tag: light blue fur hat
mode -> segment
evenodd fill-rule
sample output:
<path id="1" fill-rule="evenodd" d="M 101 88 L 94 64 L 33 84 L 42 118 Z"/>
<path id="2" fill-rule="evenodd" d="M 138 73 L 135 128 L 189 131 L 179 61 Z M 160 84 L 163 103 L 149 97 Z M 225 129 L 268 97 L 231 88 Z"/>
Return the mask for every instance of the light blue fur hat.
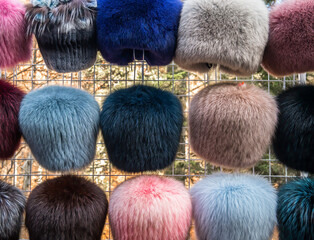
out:
<path id="1" fill-rule="evenodd" d="M 276 222 L 276 210 L 277 200 L 276 191 L 269 182 L 261 177 L 253 175 L 216 173 L 196 183 L 191 190 L 193 209 L 193 215 L 195 222 L 196 233 L 199 240 L 269 240 L 272 235 Z"/>
<path id="2" fill-rule="evenodd" d="M 22 102 L 19 115 L 19 122 L 22 133 L 34 156 L 40 165 L 51 171 L 67 171 L 80 169 L 91 163 L 95 155 L 96 141 L 98 135 L 100 111 L 99 106 L 92 95 L 84 91 L 73 88 L 58 86 L 50 86 L 33 91 L 26 95 Z"/>

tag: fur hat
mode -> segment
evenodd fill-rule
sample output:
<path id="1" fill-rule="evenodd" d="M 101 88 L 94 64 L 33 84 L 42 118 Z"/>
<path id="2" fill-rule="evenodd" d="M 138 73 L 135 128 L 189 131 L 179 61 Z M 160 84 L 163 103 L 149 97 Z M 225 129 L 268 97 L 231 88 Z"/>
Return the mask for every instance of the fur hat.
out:
<path id="1" fill-rule="evenodd" d="M 275 6 L 270 13 L 270 29 L 269 40 L 265 50 L 264 56 L 262 64 L 263 68 L 271 74 L 275 76 L 280 76 L 289 75 L 295 73 L 301 73 L 309 71 L 314 71 L 314 33 L 313 29 L 314 15 L 314 0 L 288 0 Z"/>
<path id="2" fill-rule="evenodd" d="M 181 104 L 177 97 L 170 92 L 147 86 L 138 85 L 130 88 L 118 90 L 110 95 L 104 102 L 100 119 L 100 125 L 109 157 L 109 159 L 114 166 L 123 171 L 132 172 L 155 171 L 169 166 L 174 160 L 178 149 L 183 122 L 183 116 Z"/>
<path id="3" fill-rule="evenodd" d="M 269 29 L 268 22 L 268 10 L 263 0 L 232 0 L 228 1 L 216 0 L 186 0 L 183 6 L 178 34 L 178 44 L 175 57 L 176 64 L 185 69 L 202 73 L 208 71 L 213 67 L 219 65 L 221 70 L 227 73 L 241 75 L 249 75 L 256 72 L 262 60 L 263 53 L 267 42 Z"/>
<path id="4" fill-rule="evenodd" d="M 96 0 L 31 0 L 32 4 L 27 7 L 26 18 L 28 22 L 28 32 L 35 35 L 41 52 L 48 68 L 61 73 L 72 72 L 83 70 L 92 66 L 95 62 L 97 53 L 96 38 L 96 10 L 97 4 Z"/>
<path id="5" fill-rule="evenodd" d="M 76 240 L 80 239 L 89 240 L 100 240 L 105 223 L 108 209 L 108 202 L 105 193 L 95 184 L 81 177 L 75 176 L 68 175 L 48 180 L 37 186 L 31 193 L 26 205 L 26 215 L 25 224 L 29 233 L 30 240 Z"/>
<path id="6" fill-rule="evenodd" d="M 190 196 L 183 184 L 173 179 L 157 176 L 140 176 L 120 184 L 113 192 L 110 198 L 109 213 L 109 221 L 114 239 L 125 240 L 186 240 L 189 234 L 192 212 L 192 206 Z"/>
<path id="7" fill-rule="evenodd" d="M 21 134 L 18 121 L 18 116 L 21 102 L 25 94 L 20 89 L 5 81 L 0 79 L 0 159 L 7 159 L 12 157 L 19 146 L 21 138 Z"/>
<path id="8" fill-rule="evenodd" d="M 313 225 L 314 221 L 314 179 L 306 178 L 290 182 L 284 185 L 279 189 L 278 198 L 277 218 L 278 220 L 279 236 L 280 240 L 295 240 L 300 239 L 309 240 L 313 239 L 314 235 L 314 229 Z"/>
<path id="9" fill-rule="evenodd" d="M 98 46 L 102 55 L 108 62 L 120 65 L 126 65 L 136 59 L 141 60 L 145 59 L 149 65 L 168 65 L 172 60 L 175 52 L 177 35 L 179 21 L 182 4 L 181 0 L 121 0 L 117 1 L 109 0 L 98 0 L 99 12 L 97 19 L 97 28 Z"/>
<path id="10" fill-rule="evenodd" d="M 267 180 L 255 175 L 245 175 L 216 173 L 200 181 L 193 186 L 191 190 L 191 194 L 193 207 L 193 215 L 195 222 L 195 229 L 198 239 L 223 240 L 268 240 L 272 235 L 276 222 L 276 214 L 277 196 L 275 190 Z"/>
<path id="11" fill-rule="evenodd" d="M 279 160 L 289 167 L 299 170 L 314 173 L 314 85 L 308 85 L 306 86 L 296 86 L 280 94 L 277 98 L 280 113 L 279 116 L 278 124 L 273 142 L 274 152 Z"/>
<path id="12" fill-rule="evenodd" d="M 0 240 L 18 240 L 20 232 L 26 199 L 21 191 L 15 187 L 8 184 L 0 180 Z"/>
<path id="13" fill-rule="evenodd" d="M 21 62 L 25 62 L 29 60 L 31 56 L 32 38 L 28 36 L 26 31 L 27 29 L 26 22 L 24 19 L 25 11 L 25 7 L 20 1 L 16 0 L 0 0 L 0 59 L 0 68 L 9 68 L 14 66 Z"/>
<path id="14" fill-rule="evenodd" d="M 50 86 L 28 93 L 22 101 L 19 117 L 19 121 L 22 133 L 32 152 L 37 161 L 45 168 L 51 171 L 65 171 L 81 169 L 91 163 L 95 155 L 96 144 L 99 128 L 99 118 L 100 114 L 99 105 L 91 95 L 86 92 L 79 89 L 57 86 Z"/>
<path id="15" fill-rule="evenodd" d="M 216 165 L 231 168 L 244 168 L 253 166 L 258 162 L 265 152 L 271 141 L 277 121 L 277 108 L 275 99 L 265 91 L 253 85 L 226 83 L 219 83 L 221 84 L 211 85 L 202 90 L 192 99 L 189 111 L 189 121 L 190 143 L 194 152 L 204 159 Z"/>

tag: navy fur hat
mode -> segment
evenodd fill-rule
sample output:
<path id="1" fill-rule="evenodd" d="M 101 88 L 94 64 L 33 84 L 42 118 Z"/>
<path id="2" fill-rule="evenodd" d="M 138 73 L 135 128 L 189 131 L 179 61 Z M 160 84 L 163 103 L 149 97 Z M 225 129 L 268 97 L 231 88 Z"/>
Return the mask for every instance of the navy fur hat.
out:
<path id="1" fill-rule="evenodd" d="M 24 211 L 26 200 L 23 194 L 20 190 L 15 187 L 8 184 L 0 180 L 0 240 L 18 240 L 21 228 L 22 218 Z"/>
<path id="2" fill-rule="evenodd" d="M 174 161 L 178 148 L 182 129 L 183 119 L 182 107 L 178 98 L 168 91 L 164 91 L 153 87 L 138 85 L 130 88 L 118 90 L 110 95 L 104 102 L 100 119 L 100 124 L 109 159 L 114 166 L 121 170 L 129 172 L 135 172 L 152 171 L 164 168 L 168 166 Z"/>
<path id="3" fill-rule="evenodd" d="M 35 35 L 41 52 L 48 68 L 61 73 L 74 72 L 86 69 L 92 66 L 95 62 L 97 53 L 96 34 L 96 14 L 97 0 L 31 0 L 32 4 L 28 5 L 25 17 L 28 23 L 28 33 Z"/>
<path id="4" fill-rule="evenodd" d="M 81 169 L 91 163 L 95 155 L 96 143 L 99 130 L 99 121 L 100 113 L 99 106 L 93 96 L 82 90 L 68 87 L 54 86 L 49 86 L 31 92 L 25 96 L 22 102 L 19 115 L 19 122 L 22 133 L 25 140 L 28 144 L 36 160 L 45 168 L 51 171 L 65 171 Z"/>
<path id="5" fill-rule="evenodd" d="M 273 141 L 274 151 L 278 159 L 287 166 L 299 170 L 314 173 L 314 85 L 303 85 L 301 86 L 297 86 L 289 89 L 280 94 L 277 98 L 278 105 L 280 113 L 279 114 L 279 119 L 275 136 Z"/>
<path id="6" fill-rule="evenodd" d="M 279 189 L 278 198 L 277 217 L 278 221 L 279 235 L 279 240 L 313 240 L 314 238 L 314 180 L 310 178 L 305 178 L 294 181 L 288 183 L 284 185 Z"/>
<path id="7" fill-rule="evenodd" d="M 108 210 L 108 202 L 105 193 L 95 184 L 81 177 L 68 175 L 48 180 L 40 184 L 31 192 L 26 205 L 26 215 L 25 224 L 29 233 L 30 240 L 100 240 L 105 223 Z"/>
<path id="8" fill-rule="evenodd" d="M 193 211 L 193 215 L 195 222 L 195 230 L 199 240 L 269 240 L 273 233 L 274 228 L 276 224 L 276 216 L 277 196 L 276 191 L 267 180 L 255 175 L 215 173 L 198 182 L 192 187 L 191 192 Z"/>
<path id="9" fill-rule="evenodd" d="M 121 0 L 117 1 L 111 0 L 98 0 L 97 33 L 98 43 L 98 47 L 102 55 L 108 62 L 120 65 L 126 65 L 136 59 L 143 60 L 143 54 L 148 65 L 168 65 L 172 60 L 175 52 L 178 27 L 182 5 L 181 0 Z"/>

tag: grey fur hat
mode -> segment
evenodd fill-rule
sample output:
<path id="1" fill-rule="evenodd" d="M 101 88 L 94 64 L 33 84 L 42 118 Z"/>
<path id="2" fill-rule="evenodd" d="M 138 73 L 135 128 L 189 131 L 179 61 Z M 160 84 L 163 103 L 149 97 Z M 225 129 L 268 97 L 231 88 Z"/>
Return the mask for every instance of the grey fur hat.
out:
<path id="1" fill-rule="evenodd" d="M 18 240 L 20 232 L 22 220 L 23 215 L 26 202 L 26 199 L 21 191 L 15 187 L 7 183 L 0 180 L 0 240 Z"/>
<path id="2" fill-rule="evenodd" d="M 94 64 L 97 55 L 96 34 L 96 10 L 97 4 L 96 0 L 31 0 L 31 4 L 27 6 L 25 17 L 28 23 L 28 34 L 34 34 L 36 38 L 45 62 L 48 68 L 61 73 L 74 72 L 86 69 L 90 67 Z"/>
<path id="3" fill-rule="evenodd" d="M 268 12 L 267 8 L 263 0 L 186 0 L 183 6 L 178 34 L 178 40 L 176 53 L 174 61 L 178 65 L 184 69 L 201 73 L 204 73 L 219 65 L 222 72 L 244 76 L 249 75 L 256 72 L 262 60 L 263 54 L 268 38 L 269 27 Z"/>

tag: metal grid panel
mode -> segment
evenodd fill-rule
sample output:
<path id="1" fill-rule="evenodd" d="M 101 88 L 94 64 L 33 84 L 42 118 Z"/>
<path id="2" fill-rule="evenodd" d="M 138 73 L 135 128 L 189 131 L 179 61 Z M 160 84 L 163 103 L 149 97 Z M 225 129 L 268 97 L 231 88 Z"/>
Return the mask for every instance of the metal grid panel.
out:
<path id="1" fill-rule="evenodd" d="M 270 92 L 276 94 L 290 85 L 297 84 L 303 76 L 298 75 L 277 79 L 263 72 L 248 78 L 238 78 L 223 74 L 216 70 L 210 74 L 198 75 L 181 70 L 174 64 L 164 67 L 150 67 L 143 61 L 137 61 L 126 67 L 118 67 L 107 63 L 99 56 L 95 66 L 85 71 L 68 74 L 58 74 L 47 69 L 37 47 L 33 51 L 33 56 L 31 62 L 20 65 L 10 71 L 0 71 L 0 77 L 10 81 L 27 92 L 48 85 L 60 85 L 76 87 L 85 90 L 94 95 L 100 105 L 113 90 L 138 84 L 152 85 L 172 92 L 179 97 L 183 106 L 185 119 L 184 126 L 179 149 L 175 163 L 163 171 L 154 172 L 149 174 L 156 174 L 170 176 L 184 182 L 188 189 L 202 177 L 216 171 L 225 171 L 221 168 L 214 167 L 198 158 L 191 150 L 188 137 L 187 126 L 187 113 L 191 99 L 197 92 L 207 85 L 222 81 L 229 81 L 233 82 L 242 81 L 256 84 Z M 46 170 L 39 166 L 32 156 L 26 143 L 22 141 L 20 148 L 12 159 L 1 162 L 0 179 L 10 183 L 23 190 L 26 196 L 40 183 L 47 179 L 60 175 Z M 108 159 L 102 138 L 99 136 L 95 161 L 83 171 L 74 172 L 79 175 L 84 176 L 94 182 L 104 190 L 109 198 L 114 188 L 120 183 L 135 175 L 119 171 L 111 166 Z M 276 159 L 270 147 L 261 162 L 253 168 L 242 171 L 262 175 L 269 179 L 275 187 L 295 176 L 300 176 L 299 172 L 283 167 Z M 102 239 L 112 239 L 110 232 L 109 225 L 107 220 Z M 23 225 L 21 239 L 28 239 L 27 231 Z M 195 239 L 192 232 L 191 239 Z"/>

